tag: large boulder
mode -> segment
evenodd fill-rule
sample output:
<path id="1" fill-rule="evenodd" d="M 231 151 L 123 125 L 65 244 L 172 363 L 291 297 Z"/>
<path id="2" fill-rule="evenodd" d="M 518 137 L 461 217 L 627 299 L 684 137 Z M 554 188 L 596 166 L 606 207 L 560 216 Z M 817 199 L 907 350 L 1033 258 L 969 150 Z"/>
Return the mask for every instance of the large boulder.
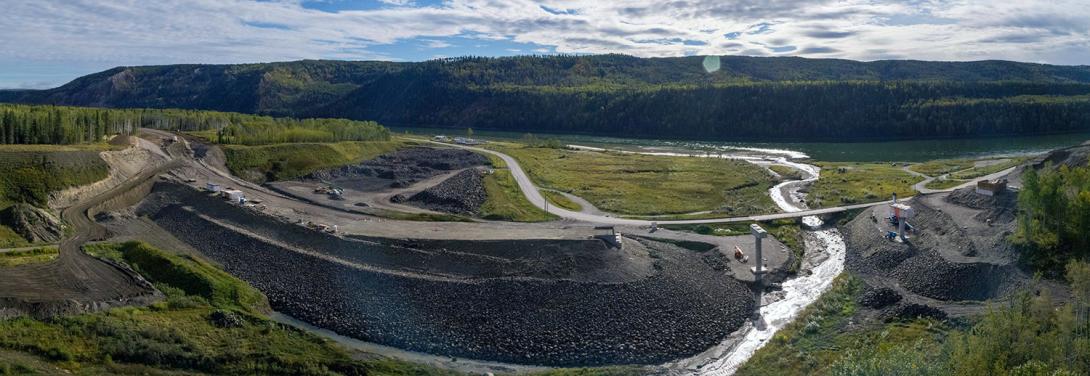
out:
<path id="1" fill-rule="evenodd" d="M 29 242 L 55 242 L 60 240 L 63 235 L 63 226 L 61 221 L 49 211 L 23 203 L 19 203 L 0 211 L 0 224 L 9 227 Z"/>

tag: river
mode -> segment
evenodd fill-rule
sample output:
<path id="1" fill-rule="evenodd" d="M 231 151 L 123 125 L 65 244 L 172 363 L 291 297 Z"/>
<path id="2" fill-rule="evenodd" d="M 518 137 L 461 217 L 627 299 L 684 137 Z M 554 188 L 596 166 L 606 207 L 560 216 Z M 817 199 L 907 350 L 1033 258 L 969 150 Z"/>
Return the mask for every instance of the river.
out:
<path id="1" fill-rule="evenodd" d="M 713 347 L 698 355 L 659 366 L 658 371 L 667 374 L 690 374 L 714 376 L 732 375 L 782 328 L 791 323 L 802 310 L 814 302 L 831 287 L 833 281 L 844 269 L 846 246 L 840 233 L 835 227 L 824 226 L 823 220 L 815 216 L 802 217 L 804 228 L 804 259 L 797 275 L 783 282 L 780 290 L 759 294 L 760 304 L 759 312 L 754 319 Z M 625 152 L 664 156 L 696 156 L 739 159 L 760 165 L 776 164 L 790 166 L 803 172 L 806 176 L 801 180 L 785 181 L 769 189 L 769 196 L 783 212 L 796 212 L 808 209 L 800 189 L 818 180 L 820 173 L 820 167 L 792 160 L 794 158 L 806 158 L 803 154 L 793 150 L 750 147 L 735 147 L 722 153 L 711 154 L 693 150 L 675 149 L 668 151 L 639 151 L 629 150 Z M 577 145 L 567 145 L 571 148 L 589 150 L 602 150 L 596 147 Z"/>
<path id="2" fill-rule="evenodd" d="M 648 151 L 703 150 L 726 151 L 751 149 L 792 151 L 791 158 L 808 157 L 818 161 L 841 162 L 920 162 L 939 159 L 970 158 L 1000 155 L 1025 155 L 1045 152 L 1055 149 L 1079 144 L 1090 139 L 1090 132 L 1064 134 L 967 139 L 952 139 L 870 142 L 835 143 L 831 142 L 726 142 L 643 139 L 561 134 L 536 135 L 540 138 L 556 139 L 564 143 L 636 151 Z M 421 128 L 390 128 L 396 132 L 408 132 L 420 135 L 462 135 L 465 130 L 455 129 Z M 474 131 L 474 137 L 501 140 L 519 140 L 524 134 L 515 132 Z"/>

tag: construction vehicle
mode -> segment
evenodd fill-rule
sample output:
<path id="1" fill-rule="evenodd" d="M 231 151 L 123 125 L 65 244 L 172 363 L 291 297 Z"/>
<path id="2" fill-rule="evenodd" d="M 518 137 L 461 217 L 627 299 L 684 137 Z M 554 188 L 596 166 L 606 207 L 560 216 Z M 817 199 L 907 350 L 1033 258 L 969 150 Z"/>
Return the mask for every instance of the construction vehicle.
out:
<path id="1" fill-rule="evenodd" d="M 337 200 L 343 200 L 343 193 L 344 189 L 331 182 L 321 179 L 319 180 L 324 184 L 315 189 L 314 193 L 324 194 L 328 195 L 330 199 Z"/>
<path id="2" fill-rule="evenodd" d="M 734 257 L 735 259 L 740 261 L 743 263 L 748 263 L 748 257 L 741 249 L 738 245 L 735 245 Z"/>

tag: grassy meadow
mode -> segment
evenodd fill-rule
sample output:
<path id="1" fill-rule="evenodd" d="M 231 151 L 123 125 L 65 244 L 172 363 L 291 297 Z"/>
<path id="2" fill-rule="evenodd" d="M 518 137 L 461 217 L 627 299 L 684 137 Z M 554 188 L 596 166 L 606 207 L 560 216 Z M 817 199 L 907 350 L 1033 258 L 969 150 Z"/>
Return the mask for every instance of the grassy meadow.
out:
<path id="1" fill-rule="evenodd" d="M 821 169 L 821 177 L 809 188 L 809 193 L 806 197 L 807 204 L 812 208 L 830 207 L 887 200 L 895 193 L 900 197 L 908 197 L 916 194 L 913 185 L 925 179 L 915 176 L 903 170 L 900 165 L 892 165 L 887 163 L 829 162 L 815 162 Z"/>
<path id="2" fill-rule="evenodd" d="M 726 216 L 774 212 L 776 208 L 766 192 L 773 183 L 772 176 L 763 168 L 741 161 L 690 157 L 665 157 L 609 152 L 577 151 L 554 148 L 535 148 L 505 144 L 493 146 L 517 159 L 534 181 L 543 188 L 572 193 L 585 199 L 604 211 L 633 216 L 678 214 L 714 210 Z"/>

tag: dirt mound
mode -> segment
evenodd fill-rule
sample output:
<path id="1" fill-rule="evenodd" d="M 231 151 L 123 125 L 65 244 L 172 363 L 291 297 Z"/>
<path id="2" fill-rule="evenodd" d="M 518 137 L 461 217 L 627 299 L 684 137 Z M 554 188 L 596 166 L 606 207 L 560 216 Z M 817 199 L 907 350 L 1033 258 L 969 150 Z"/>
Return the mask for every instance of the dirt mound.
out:
<path id="1" fill-rule="evenodd" d="M 433 210 L 459 214 L 476 214 L 487 198 L 483 182 L 482 172 L 475 169 L 469 169 L 454 175 L 441 183 L 426 189 L 408 198 L 407 201 L 417 206 Z"/>
<path id="2" fill-rule="evenodd" d="M 902 300 L 902 296 L 893 289 L 884 287 L 882 288 L 869 288 L 861 294 L 857 300 L 863 306 L 877 309 L 886 307 L 899 302 Z"/>
<path id="3" fill-rule="evenodd" d="M 9 227 L 29 242 L 55 242 L 60 240 L 63 235 L 63 226 L 60 220 L 50 212 L 24 203 L 18 203 L 0 211 L 0 224 Z"/>
<path id="4" fill-rule="evenodd" d="M 304 180 L 324 180 L 331 181 L 348 188 L 364 192 L 382 190 L 388 188 L 408 187 L 417 182 L 440 174 L 444 172 L 485 165 L 490 163 L 486 157 L 466 150 L 416 147 L 399 150 L 359 164 L 318 171 L 303 177 Z"/>

